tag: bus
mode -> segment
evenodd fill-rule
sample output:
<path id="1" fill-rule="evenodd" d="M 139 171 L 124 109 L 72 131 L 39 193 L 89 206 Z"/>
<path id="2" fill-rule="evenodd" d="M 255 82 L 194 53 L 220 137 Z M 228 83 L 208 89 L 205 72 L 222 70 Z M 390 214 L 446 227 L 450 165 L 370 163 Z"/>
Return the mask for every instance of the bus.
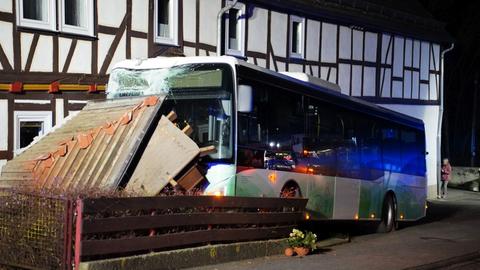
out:
<path id="1" fill-rule="evenodd" d="M 233 57 L 223 56 L 219 57 L 162 57 L 140 60 L 126 60 L 115 65 L 110 74 L 107 90 L 107 98 L 143 95 L 166 95 L 160 113 L 176 112 L 178 125 L 188 124 L 193 128 L 192 139 L 201 147 L 214 145 L 216 151 L 200 159 L 208 184 L 204 194 L 232 196 L 277 197 L 301 197 L 308 198 L 306 218 L 313 220 L 345 220 L 374 221 L 379 224 L 379 230 L 388 232 L 394 229 L 398 221 L 413 221 L 426 216 L 426 158 L 424 125 L 422 121 L 340 93 L 339 87 L 319 79 L 311 80 L 289 74 L 278 73 L 246 62 Z"/>

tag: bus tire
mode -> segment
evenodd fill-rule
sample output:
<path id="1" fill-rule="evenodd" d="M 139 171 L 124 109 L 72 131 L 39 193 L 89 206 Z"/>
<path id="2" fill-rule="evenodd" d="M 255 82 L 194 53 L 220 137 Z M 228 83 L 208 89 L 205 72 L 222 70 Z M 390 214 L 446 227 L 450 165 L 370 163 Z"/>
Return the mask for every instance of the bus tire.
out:
<path id="1" fill-rule="evenodd" d="M 396 228 L 396 209 L 395 200 L 392 194 L 387 194 L 387 195 L 384 200 L 382 211 L 381 221 L 377 228 L 377 232 L 382 233 L 388 233 L 394 231 Z"/>
<path id="2" fill-rule="evenodd" d="M 281 198 L 298 198 L 302 197 L 300 188 L 298 184 L 295 181 L 291 180 L 285 184 L 281 190 L 280 195 Z"/>

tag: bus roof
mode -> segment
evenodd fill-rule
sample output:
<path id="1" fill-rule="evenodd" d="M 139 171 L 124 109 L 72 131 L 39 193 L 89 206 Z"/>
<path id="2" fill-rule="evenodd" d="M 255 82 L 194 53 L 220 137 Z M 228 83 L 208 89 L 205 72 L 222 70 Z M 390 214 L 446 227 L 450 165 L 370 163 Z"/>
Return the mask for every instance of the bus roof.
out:
<path id="1" fill-rule="evenodd" d="M 424 124 L 422 120 L 403 114 L 357 98 L 342 94 L 339 92 L 337 87 L 327 87 L 332 83 L 321 84 L 300 80 L 288 75 L 279 73 L 247 62 L 230 56 L 196 56 L 194 57 L 160 57 L 144 59 L 134 59 L 122 61 L 114 65 L 113 69 L 119 68 L 134 69 L 149 69 L 168 68 L 181 65 L 190 64 L 213 63 L 222 63 L 230 65 L 233 68 L 238 67 L 243 71 L 252 73 L 256 78 L 261 76 L 282 81 L 282 85 L 289 83 L 293 86 L 302 86 L 301 88 L 293 87 L 294 91 L 301 92 L 307 95 L 314 96 L 327 102 L 333 103 L 339 106 L 352 110 L 376 116 L 387 120 L 392 121 L 418 129 L 424 130 Z"/>
<path id="2" fill-rule="evenodd" d="M 329 88 L 325 86 L 329 84 L 321 85 L 297 79 L 293 77 L 251 64 L 244 61 L 238 61 L 239 68 L 245 72 L 251 72 L 253 78 L 256 78 L 263 81 L 271 81 L 261 77 L 261 76 L 268 77 L 282 81 L 280 86 L 284 86 L 290 83 L 293 85 L 302 86 L 301 88 L 295 87 L 290 87 L 293 91 L 312 96 L 348 109 L 367 114 L 412 127 L 416 129 L 424 130 L 424 122 L 420 119 L 416 118 L 391 110 L 361 99 L 343 94 L 336 89 L 338 88 Z"/>

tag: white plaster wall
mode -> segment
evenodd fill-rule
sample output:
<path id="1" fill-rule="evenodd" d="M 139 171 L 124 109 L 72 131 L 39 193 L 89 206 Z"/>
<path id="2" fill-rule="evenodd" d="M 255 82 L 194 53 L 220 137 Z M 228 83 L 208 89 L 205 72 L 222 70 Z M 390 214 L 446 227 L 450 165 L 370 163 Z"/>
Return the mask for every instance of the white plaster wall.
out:
<path id="1" fill-rule="evenodd" d="M 121 23 L 125 15 L 126 11 L 126 0 L 98 0 L 97 3 L 97 11 L 99 15 L 98 18 L 98 24 L 108 26 L 114 27 L 118 27 Z M 102 14 L 108 14 L 108 16 L 102 16 Z M 135 0 L 134 2 L 139 0 Z"/>
<path id="2" fill-rule="evenodd" d="M 334 63 L 336 62 L 337 32 L 337 25 L 326 23 L 322 23 L 322 40 L 321 44 L 322 48 L 321 53 L 321 58 L 323 62 L 327 62 Z"/>
<path id="3" fill-rule="evenodd" d="M 77 43 L 75 50 L 72 56 L 68 71 L 70 73 L 91 73 L 91 51 L 92 47 L 90 41 L 78 40 Z"/>
<path id="4" fill-rule="evenodd" d="M 438 90 L 439 83 L 438 85 L 438 78 L 439 76 L 435 74 L 430 74 L 430 78 L 429 82 L 430 88 L 430 97 L 429 95 L 430 100 L 437 100 L 439 88 Z"/>
<path id="5" fill-rule="evenodd" d="M 62 70 L 66 60 L 68 53 L 70 47 L 72 42 L 72 39 L 66 38 L 61 38 L 60 36 L 59 41 L 59 67 L 60 71 Z M 23 51 L 22 54 L 23 56 Z"/>
<path id="6" fill-rule="evenodd" d="M 364 57 L 365 61 L 376 62 L 377 60 L 377 43 L 378 35 L 375 33 L 370 32 L 366 32 L 365 35 L 365 55 Z"/>
<path id="7" fill-rule="evenodd" d="M 381 68 L 381 72 L 380 76 L 381 76 L 380 80 L 381 94 L 382 97 L 390 97 L 391 83 L 391 69 L 389 68 Z M 382 87 L 382 83 L 383 81 L 383 85 Z"/>
<path id="8" fill-rule="evenodd" d="M 362 80 L 362 67 L 358 65 L 353 65 L 352 68 L 352 96 L 361 96 Z"/>
<path id="9" fill-rule="evenodd" d="M 404 98 L 408 98 L 407 99 L 411 98 L 412 88 L 412 72 L 410 71 L 405 71 L 404 74 Z"/>
<path id="10" fill-rule="evenodd" d="M 275 56 L 286 57 L 287 32 L 288 21 L 288 17 L 286 14 L 275 12 L 271 12 L 271 39 L 273 51 Z"/>
<path id="11" fill-rule="evenodd" d="M 437 170 L 436 166 L 437 152 L 437 142 L 436 138 L 437 134 L 438 126 L 439 106 L 411 105 L 393 105 L 379 104 L 380 106 L 423 120 L 425 125 L 426 141 L 426 151 L 429 153 L 426 158 L 427 160 L 427 176 L 428 194 L 431 196 L 436 194 L 437 182 Z"/>
<path id="12" fill-rule="evenodd" d="M 25 70 L 26 63 L 30 49 L 33 38 L 33 34 L 29 33 L 22 33 L 20 34 L 21 48 L 21 62 L 22 70 Z"/>
<path id="13" fill-rule="evenodd" d="M 428 80 L 429 78 L 429 59 L 430 51 L 429 53 L 430 48 L 430 44 L 427 42 L 421 42 L 421 57 L 420 76 L 421 80 Z"/>
<path id="14" fill-rule="evenodd" d="M 97 61 L 98 69 L 100 70 L 110 47 L 115 37 L 114 35 L 103 34 L 99 33 L 98 36 L 98 56 Z"/>
<path id="15" fill-rule="evenodd" d="M 341 89 L 341 93 L 347 95 L 349 95 L 350 91 L 350 84 L 351 68 L 349 64 L 339 64 L 339 83 L 338 83 Z M 326 76 L 322 76 L 322 79 L 326 78 L 324 77 Z"/>
<path id="16" fill-rule="evenodd" d="M 113 56 L 109 66 L 107 70 L 107 73 L 109 73 L 112 67 L 118 62 L 122 61 L 126 59 L 126 33 L 124 32 L 116 50 Z"/>
<path id="17" fill-rule="evenodd" d="M 351 59 L 352 51 L 351 37 L 352 37 L 351 31 L 352 31 L 349 27 L 341 26 L 340 25 L 340 30 L 339 37 L 340 41 L 339 48 L 339 57 L 342 59 Z"/>
<path id="18" fill-rule="evenodd" d="M 190 47 L 186 47 L 186 46 L 182 49 L 184 50 L 184 54 L 187 56 L 195 56 L 196 52 L 195 48 Z"/>
<path id="19" fill-rule="evenodd" d="M 412 71 L 412 81 L 413 79 L 412 85 L 413 89 L 412 90 L 412 98 L 417 99 L 419 98 L 419 72 L 414 71 L 413 73 Z"/>
<path id="20" fill-rule="evenodd" d="M 354 60 L 358 60 L 361 61 L 363 57 L 363 32 L 357 30 L 353 30 L 353 48 L 352 57 Z"/>
<path id="21" fill-rule="evenodd" d="M 289 71 L 292 72 L 303 72 L 303 66 L 298 64 L 289 64 Z"/>
<path id="22" fill-rule="evenodd" d="M 403 83 L 400 81 L 396 81 L 395 79 L 392 83 L 392 98 L 402 98 L 403 92 Z"/>
<path id="23" fill-rule="evenodd" d="M 183 0 L 183 28 L 184 40 L 191 42 L 196 42 L 196 0 Z"/>
<path id="24" fill-rule="evenodd" d="M 268 20 L 268 11 L 265 9 L 255 7 L 253 13 L 252 17 L 249 18 L 248 25 L 249 29 L 248 30 L 249 35 L 248 40 L 248 50 L 257 52 L 266 53 L 267 42 Z"/>
<path id="25" fill-rule="evenodd" d="M 413 43 L 412 39 L 406 39 L 405 44 L 405 66 L 410 67 L 412 66 L 412 57 Z"/>
<path id="26" fill-rule="evenodd" d="M 7 150 L 8 148 L 8 134 L 7 129 L 8 131 L 8 100 L 0 100 L 0 150 Z"/>
<path id="27" fill-rule="evenodd" d="M 430 61 L 430 66 L 432 70 L 434 70 L 439 71 L 440 67 L 439 63 L 440 53 L 440 46 L 437 44 L 432 44 L 432 47 Z"/>
<path id="28" fill-rule="evenodd" d="M 404 39 L 400 37 L 395 37 L 394 40 L 394 49 L 393 70 L 393 76 L 399 77 L 403 77 L 403 70 L 404 64 L 403 66 L 404 56 L 403 52 L 404 48 Z"/>
<path id="29" fill-rule="evenodd" d="M 257 64 L 258 66 L 266 68 L 266 60 L 264 59 L 257 59 Z"/>
<path id="30" fill-rule="evenodd" d="M 56 126 L 58 126 L 62 124 L 64 119 L 64 99 L 58 98 L 59 99 L 55 99 L 55 120 Z"/>
<path id="31" fill-rule="evenodd" d="M 0 11 L 4 12 L 11 13 L 13 12 L 12 5 L 12 1 L 10 0 L 2 0 L 0 6 Z"/>
<path id="32" fill-rule="evenodd" d="M 420 64 L 420 41 L 416 40 L 414 41 L 413 42 L 413 67 L 418 68 L 419 68 Z"/>
<path id="33" fill-rule="evenodd" d="M 221 1 L 217 0 L 209 0 L 207 1 L 199 1 L 200 3 L 199 12 L 200 10 L 200 42 L 211 45 L 216 46 L 216 42 L 217 24 L 216 17 L 218 12 L 221 8 Z M 214 53 L 210 55 L 214 55 Z"/>
<path id="34" fill-rule="evenodd" d="M 319 70 L 318 66 L 311 66 L 312 73 L 310 74 L 310 68 L 307 69 L 307 71 L 310 75 L 318 77 L 319 77 Z"/>
<path id="35" fill-rule="evenodd" d="M 12 24 L 7 22 L 0 21 L 0 44 L 2 47 L 11 65 L 13 66 L 13 58 L 14 60 L 13 53 L 13 33 Z"/>
<path id="36" fill-rule="evenodd" d="M 363 84 L 364 90 L 363 95 L 366 96 L 375 96 L 375 87 L 376 69 L 373 67 L 364 67 L 364 72 L 363 70 L 364 76 Z"/>
<path id="37" fill-rule="evenodd" d="M 392 50 L 393 43 L 388 46 L 390 41 L 391 37 L 390 35 L 383 34 L 382 37 L 382 48 L 381 62 L 385 64 L 391 64 L 391 57 L 393 49 Z"/>
<path id="38" fill-rule="evenodd" d="M 148 41 L 147 39 L 137 38 L 131 38 L 131 55 L 132 59 L 143 59 L 148 58 Z"/>
<path id="39" fill-rule="evenodd" d="M 36 71 L 41 72 L 53 72 L 53 37 L 49 36 L 40 35 L 36 49 L 32 60 L 32 64 L 30 70 L 34 72 Z"/>
<path id="40" fill-rule="evenodd" d="M 133 1 L 132 2 L 132 30 L 144 32 L 148 32 L 148 26 L 149 0 L 135 0 Z"/>
<path id="41" fill-rule="evenodd" d="M 319 50 L 320 26 L 320 22 L 313 20 L 308 20 L 307 23 L 307 28 L 306 35 L 307 33 L 306 54 L 306 58 L 307 60 L 318 61 L 319 59 Z"/>
<path id="42" fill-rule="evenodd" d="M 424 100 L 428 100 L 429 96 L 428 89 L 429 85 L 427 84 L 420 84 L 420 99 Z"/>

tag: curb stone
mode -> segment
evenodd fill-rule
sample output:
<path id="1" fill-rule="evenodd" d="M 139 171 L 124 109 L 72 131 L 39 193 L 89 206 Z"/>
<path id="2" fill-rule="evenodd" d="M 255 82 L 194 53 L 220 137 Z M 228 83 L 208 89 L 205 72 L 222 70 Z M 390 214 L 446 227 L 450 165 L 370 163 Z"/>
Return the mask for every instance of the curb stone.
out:
<path id="1" fill-rule="evenodd" d="M 196 267 L 242 260 L 279 255 L 284 253 L 284 249 L 288 246 L 285 238 L 276 240 L 257 241 L 227 244 L 222 244 L 212 245 L 168 251 L 125 257 L 85 262 L 82 262 L 79 267 L 80 270 L 109 270 L 144 269 L 174 269 Z M 328 238 L 317 243 L 317 248 L 325 248 L 350 242 L 348 238 Z"/>

